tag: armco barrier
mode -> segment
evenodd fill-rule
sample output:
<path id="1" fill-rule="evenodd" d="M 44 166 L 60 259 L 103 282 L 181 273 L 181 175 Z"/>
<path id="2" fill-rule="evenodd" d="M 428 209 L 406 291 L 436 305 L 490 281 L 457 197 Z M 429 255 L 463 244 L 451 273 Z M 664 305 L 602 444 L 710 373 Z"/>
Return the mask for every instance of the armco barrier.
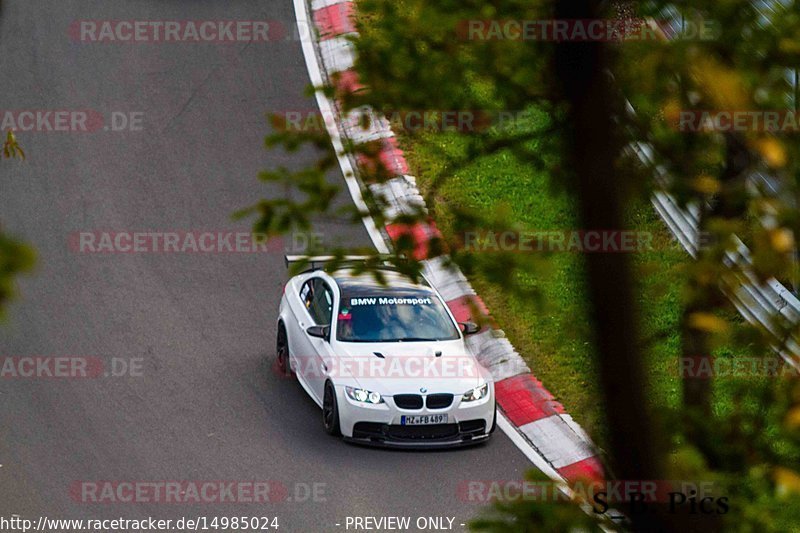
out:
<path id="1" fill-rule="evenodd" d="M 755 277 L 749 249 L 736 237 L 737 250 L 726 255 L 725 263 L 731 270 L 736 280 L 727 280 L 722 283 L 722 288 L 743 317 L 751 323 L 767 331 L 772 338 L 772 348 L 788 363 L 800 370 L 800 344 L 796 336 L 785 336 L 780 332 L 787 330 L 786 326 L 797 326 L 800 322 L 800 299 L 774 278 L 762 283 Z M 698 209 L 696 205 L 682 210 L 668 193 L 661 191 L 655 194 L 652 200 L 653 205 L 674 236 L 692 257 L 696 257 L 698 242 Z M 666 189 L 670 179 L 664 168 L 656 163 L 652 146 L 647 143 L 633 143 L 631 147 L 643 163 L 654 170 L 656 182 Z M 760 0 L 753 4 L 759 14 L 759 24 L 769 24 L 769 17 L 780 16 L 779 8 L 784 8 L 775 0 Z M 675 33 L 682 33 L 685 20 L 672 5 L 660 13 L 661 20 L 672 20 Z M 628 101 L 628 112 L 635 116 L 635 111 Z M 779 321 L 785 321 L 783 329 L 779 327 Z M 797 80 L 795 69 L 795 85 Z"/>
<path id="2" fill-rule="evenodd" d="M 550 475 L 559 481 L 600 480 L 604 476 L 596 448 L 588 436 L 565 411 L 563 407 L 533 374 L 500 329 L 489 327 L 468 338 L 468 346 L 494 377 L 499 409 L 503 412 L 520 436 L 525 439 L 551 470 Z M 388 205 L 387 219 L 391 220 L 399 214 L 424 212 L 425 206 L 414 177 L 408 175 L 408 167 L 389 124 L 370 109 L 360 109 L 373 117 L 368 128 L 362 128 L 352 113 L 344 113 L 340 104 L 334 99 L 336 123 L 340 136 L 356 143 L 378 141 L 380 150 L 377 163 L 349 155 L 350 166 L 357 171 L 363 165 L 380 164 L 391 179 L 381 184 L 369 184 L 359 181 L 362 192 L 366 187 Z M 318 39 L 315 45 L 315 53 L 325 81 L 339 91 L 360 90 L 362 86 L 352 70 L 355 59 L 354 47 L 347 36 L 357 35 L 351 19 L 354 9 L 350 0 L 311 0 L 309 14 L 317 26 Z M 432 220 L 409 227 L 392 224 L 380 230 L 387 243 L 406 235 L 415 241 L 418 258 L 423 259 L 424 273 L 441 294 L 459 320 L 479 319 L 479 315 L 488 315 L 488 311 L 462 273 L 444 257 L 426 259 L 427 240 L 438 233 Z"/>
<path id="3" fill-rule="evenodd" d="M 774 278 L 762 283 L 755 277 L 750 251 L 739 238 L 735 237 L 737 250 L 727 252 L 724 262 L 729 267 L 732 279 L 724 278 L 722 288 L 740 313 L 749 322 L 768 332 L 771 338 L 772 348 L 788 363 L 800 370 L 800 344 L 796 336 L 784 336 L 781 331 L 787 331 L 787 325 L 795 326 L 800 324 L 800 301 L 790 291 Z M 696 257 L 699 243 L 698 220 L 698 208 L 694 205 L 684 209 L 679 207 L 672 196 L 665 192 L 659 191 L 653 195 L 652 204 L 671 232 L 690 255 Z M 652 147 L 645 143 L 633 143 L 631 148 L 645 165 L 654 170 L 656 182 L 665 188 L 670 179 L 665 170 L 656 163 Z"/>

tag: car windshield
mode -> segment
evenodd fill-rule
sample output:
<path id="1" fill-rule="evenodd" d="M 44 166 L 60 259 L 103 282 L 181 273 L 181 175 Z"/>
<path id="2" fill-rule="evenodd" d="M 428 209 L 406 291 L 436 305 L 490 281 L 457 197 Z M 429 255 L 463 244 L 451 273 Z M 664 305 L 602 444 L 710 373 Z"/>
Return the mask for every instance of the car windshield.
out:
<path id="1" fill-rule="evenodd" d="M 343 297 L 340 304 L 337 323 L 337 340 L 347 342 L 405 342 L 447 340 L 459 339 L 459 333 L 440 299 L 428 291 L 411 291 L 400 294 L 361 294 L 357 296 Z"/>

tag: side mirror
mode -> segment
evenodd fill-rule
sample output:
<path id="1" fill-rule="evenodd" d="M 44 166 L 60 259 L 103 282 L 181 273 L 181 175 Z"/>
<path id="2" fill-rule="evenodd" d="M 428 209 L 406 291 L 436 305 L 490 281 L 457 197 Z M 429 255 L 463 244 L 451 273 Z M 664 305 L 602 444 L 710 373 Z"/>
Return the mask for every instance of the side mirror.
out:
<path id="1" fill-rule="evenodd" d="M 306 329 L 306 333 L 310 336 L 320 338 L 328 341 L 329 339 L 330 326 L 326 325 L 327 326 L 312 326 Z"/>
<path id="2" fill-rule="evenodd" d="M 472 322 L 463 322 L 459 324 L 464 335 L 471 335 L 479 332 L 481 328 L 476 324 Z"/>

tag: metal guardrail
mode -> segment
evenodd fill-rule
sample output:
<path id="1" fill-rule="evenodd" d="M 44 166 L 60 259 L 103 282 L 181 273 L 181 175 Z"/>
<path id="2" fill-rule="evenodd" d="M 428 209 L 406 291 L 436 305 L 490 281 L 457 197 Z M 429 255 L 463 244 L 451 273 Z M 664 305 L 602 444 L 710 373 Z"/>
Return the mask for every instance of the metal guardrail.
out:
<path id="1" fill-rule="evenodd" d="M 736 250 L 726 252 L 724 264 L 730 268 L 731 276 L 722 280 L 723 290 L 743 317 L 749 322 L 765 330 L 771 338 L 771 346 L 785 361 L 800 370 L 800 338 L 794 335 L 786 336 L 787 326 L 800 325 L 800 301 L 793 293 L 774 278 L 763 282 L 759 281 L 753 270 L 753 263 L 749 249 L 737 236 L 736 241 Z M 671 232 L 682 246 L 692 257 L 696 257 L 700 244 L 698 209 L 697 205 L 681 208 L 670 194 L 658 190 L 651 200 L 656 210 Z M 654 170 L 656 182 L 663 187 L 669 182 L 669 176 L 666 170 L 655 161 L 653 147 L 647 143 L 640 142 L 629 145 L 632 150 L 646 166 Z"/>
<path id="2" fill-rule="evenodd" d="M 731 277 L 722 281 L 723 289 L 739 312 L 745 319 L 769 333 L 772 338 L 772 348 L 788 363 L 800 370 L 800 336 L 785 336 L 782 332 L 788 330 L 787 325 L 800 325 L 800 300 L 789 290 L 774 278 L 761 283 L 754 273 L 750 251 L 737 236 L 737 249 L 726 255 L 725 262 L 730 268 Z M 699 210 L 697 206 L 679 207 L 672 196 L 666 192 L 670 179 L 667 169 L 656 162 L 653 148 L 649 143 L 640 142 L 629 145 L 646 167 L 654 169 L 656 182 L 665 190 L 656 192 L 652 199 L 654 207 L 669 229 L 683 247 L 692 257 L 696 257 L 700 243 L 698 230 Z M 783 0 L 755 0 L 771 10 Z M 314 47 L 319 61 L 325 62 L 319 47 Z M 677 25 L 679 12 L 675 11 L 666 15 L 674 17 Z M 348 154 L 355 169 L 358 164 L 353 154 Z M 635 114 L 635 109 L 628 103 L 628 112 Z M 326 82 L 330 82 L 324 70 Z M 349 137 L 348 132 L 344 131 L 344 136 Z"/>
<path id="3" fill-rule="evenodd" d="M 788 363 L 800 370 L 800 336 L 784 334 L 792 326 L 800 325 L 800 300 L 774 277 L 762 283 L 755 275 L 750 251 L 739 237 L 735 237 L 736 250 L 725 253 L 724 264 L 730 268 L 730 276 L 721 281 L 722 288 L 739 312 L 746 320 L 768 332 L 773 349 Z M 667 170 L 656 162 L 653 148 L 649 143 L 640 142 L 631 144 L 632 149 L 643 163 L 654 170 L 656 182 L 665 189 L 655 193 L 651 201 L 659 215 L 682 246 L 692 257 L 696 257 L 700 243 L 699 224 L 699 209 L 697 205 L 690 205 L 685 208 L 678 206 L 673 197 L 665 192 L 670 180 Z M 753 4 L 760 16 L 757 24 L 769 25 L 773 16 L 780 16 L 781 8 L 785 9 L 793 0 L 754 0 Z M 786 93 L 797 108 L 797 68 L 786 72 L 786 80 L 793 90 Z M 667 8 L 662 14 L 679 28 L 683 28 L 684 20 L 678 9 Z M 635 110 L 628 104 L 628 112 L 635 114 Z"/>

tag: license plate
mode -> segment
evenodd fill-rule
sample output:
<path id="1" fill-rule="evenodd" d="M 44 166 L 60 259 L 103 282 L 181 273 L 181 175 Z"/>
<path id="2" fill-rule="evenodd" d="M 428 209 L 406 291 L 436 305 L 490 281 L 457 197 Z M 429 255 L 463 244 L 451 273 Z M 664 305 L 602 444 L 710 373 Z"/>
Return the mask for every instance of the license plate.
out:
<path id="1" fill-rule="evenodd" d="M 423 415 L 405 416 L 401 416 L 401 425 L 421 425 L 444 424 L 448 423 L 448 414 L 437 414 L 435 415 Z"/>

